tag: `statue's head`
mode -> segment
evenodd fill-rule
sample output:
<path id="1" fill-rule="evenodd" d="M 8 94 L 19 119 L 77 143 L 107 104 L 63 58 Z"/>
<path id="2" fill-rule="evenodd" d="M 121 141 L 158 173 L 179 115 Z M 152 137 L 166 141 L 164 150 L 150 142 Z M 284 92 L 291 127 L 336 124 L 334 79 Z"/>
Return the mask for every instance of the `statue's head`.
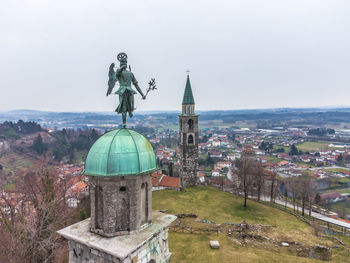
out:
<path id="1" fill-rule="evenodd" d="M 127 54 L 123 52 L 122 52 L 118 54 L 117 58 L 120 63 L 120 68 L 127 68 Z"/>

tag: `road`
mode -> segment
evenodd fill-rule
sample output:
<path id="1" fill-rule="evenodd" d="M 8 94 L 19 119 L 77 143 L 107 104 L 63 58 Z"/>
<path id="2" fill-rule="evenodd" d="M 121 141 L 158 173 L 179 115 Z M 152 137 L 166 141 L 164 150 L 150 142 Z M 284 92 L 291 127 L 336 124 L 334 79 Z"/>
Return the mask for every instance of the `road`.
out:
<path id="1" fill-rule="evenodd" d="M 343 227 L 348 230 L 350 230 L 350 223 L 348 223 L 335 219 L 332 218 L 315 212 L 311 212 L 311 217 L 329 223 L 342 227 Z M 285 206 L 285 205 L 290 208 L 293 209 L 293 204 L 287 202 L 287 206 L 285 202 L 285 201 L 277 199 L 276 201 L 275 199 L 275 203 Z M 269 197 L 263 196 L 262 195 L 261 200 L 269 202 L 270 201 Z M 305 214 L 309 215 L 309 210 L 307 209 L 305 209 Z M 302 207 L 298 207 L 298 211 L 302 211 Z"/>
<path id="2" fill-rule="evenodd" d="M 306 168 L 295 168 L 298 170 L 306 170 L 308 169 L 314 171 L 318 170 L 331 169 L 341 169 L 350 171 L 350 168 L 337 166 L 325 166 L 327 167 L 322 167 Z"/>
<path id="3" fill-rule="evenodd" d="M 325 166 L 327 167 L 323 167 L 305 168 L 300 168 L 302 167 L 295 168 L 293 169 L 300 171 L 308 170 L 315 171 L 320 170 L 335 169 L 339 169 L 348 170 L 350 173 L 350 168 L 337 166 Z M 292 177 L 293 175 L 283 173 L 284 171 L 285 170 L 283 169 L 288 170 L 290 169 L 288 168 L 280 168 L 276 170 L 276 171 L 278 175 L 285 178 L 286 177 Z"/>

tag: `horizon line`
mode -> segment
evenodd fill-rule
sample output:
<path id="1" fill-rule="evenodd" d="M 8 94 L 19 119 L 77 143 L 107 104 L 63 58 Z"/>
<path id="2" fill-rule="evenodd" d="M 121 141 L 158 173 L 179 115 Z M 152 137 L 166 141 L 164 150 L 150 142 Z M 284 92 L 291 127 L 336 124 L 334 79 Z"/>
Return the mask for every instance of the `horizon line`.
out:
<path id="1" fill-rule="evenodd" d="M 259 108 L 252 108 L 230 109 L 217 109 L 203 110 L 197 109 L 196 111 L 200 112 L 221 111 L 244 111 L 269 110 L 282 110 L 287 109 L 285 110 L 300 109 L 310 109 L 308 110 L 317 109 L 350 109 L 350 105 L 348 106 L 342 106 L 338 105 L 340 106 L 325 106 L 297 107 L 291 107 Z M 88 111 L 84 110 L 80 111 L 66 111 L 46 110 L 24 109 L 14 109 L 12 110 L 0 110 L 0 114 L 7 113 L 13 113 L 22 111 L 33 112 L 37 112 L 58 113 L 110 113 L 112 114 L 116 112 L 112 111 L 92 111 L 88 110 Z M 159 112 L 157 113 L 166 112 L 181 112 L 181 110 L 139 110 L 134 113 L 151 112 Z"/>

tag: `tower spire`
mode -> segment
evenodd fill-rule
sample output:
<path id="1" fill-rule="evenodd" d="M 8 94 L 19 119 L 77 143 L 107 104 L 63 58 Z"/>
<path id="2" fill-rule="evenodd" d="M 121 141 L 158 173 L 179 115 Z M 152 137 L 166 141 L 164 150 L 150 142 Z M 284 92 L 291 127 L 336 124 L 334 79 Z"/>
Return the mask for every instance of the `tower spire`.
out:
<path id="1" fill-rule="evenodd" d="M 185 85 L 185 90 L 183 98 L 182 105 L 187 104 L 193 104 L 191 105 L 195 104 L 192 91 L 190 82 L 189 75 L 187 75 L 186 86 Z"/>

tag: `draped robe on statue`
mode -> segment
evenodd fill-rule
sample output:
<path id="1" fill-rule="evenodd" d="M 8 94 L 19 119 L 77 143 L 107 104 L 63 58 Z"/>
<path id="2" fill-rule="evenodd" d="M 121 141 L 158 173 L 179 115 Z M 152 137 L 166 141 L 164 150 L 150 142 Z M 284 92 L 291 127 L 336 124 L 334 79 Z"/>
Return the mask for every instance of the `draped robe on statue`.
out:
<path id="1" fill-rule="evenodd" d="M 124 70 L 120 69 L 118 69 L 116 75 L 117 79 L 119 82 L 120 86 L 118 90 L 114 93 L 119 95 L 119 104 L 116 110 L 115 110 L 117 113 L 128 112 L 130 117 L 132 117 L 134 109 L 134 96 L 137 92 L 134 91 L 131 87 L 131 82 L 138 90 L 138 83 L 133 73 L 125 69 Z"/>

